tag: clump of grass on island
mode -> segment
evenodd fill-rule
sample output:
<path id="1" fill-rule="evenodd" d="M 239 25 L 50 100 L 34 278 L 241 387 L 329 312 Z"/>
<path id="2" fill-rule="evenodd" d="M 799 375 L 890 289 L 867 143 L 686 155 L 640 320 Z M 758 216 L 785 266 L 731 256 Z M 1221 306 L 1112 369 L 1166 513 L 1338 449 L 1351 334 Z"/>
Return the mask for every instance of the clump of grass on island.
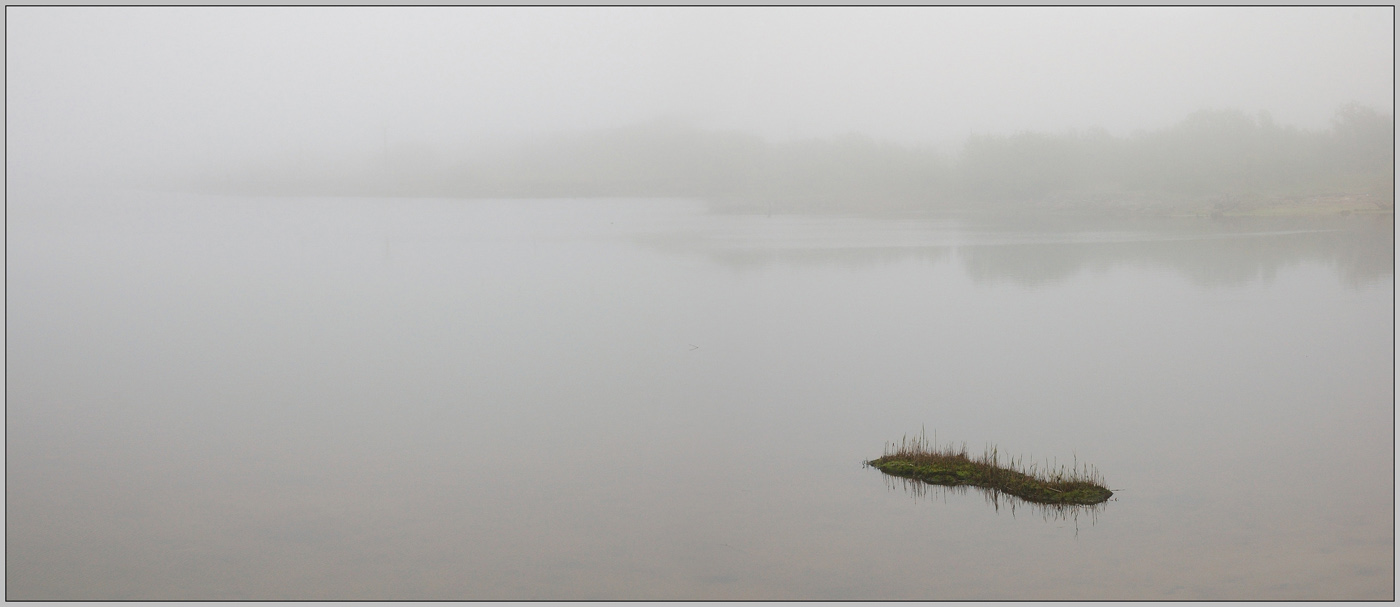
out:
<path id="1" fill-rule="evenodd" d="M 938 448 L 921 433 L 918 437 L 905 437 L 897 444 L 887 443 L 884 456 L 865 463 L 887 474 L 945 486 L 971 485 L 999 491 L 1032 503 L 1068 505 L 1088 505 L 1102 503 L 1114 494 L 1106 487 L 1096 468 L 1078 463 L 1077 458 L 1071 466 L 1040 466 L 1034 463 L 1027 466 L 1018 458 L 1009 458 L 1003 462 L 996 446 L 989 446 L 980 458 L 969 457 L 967 446 Z"/>

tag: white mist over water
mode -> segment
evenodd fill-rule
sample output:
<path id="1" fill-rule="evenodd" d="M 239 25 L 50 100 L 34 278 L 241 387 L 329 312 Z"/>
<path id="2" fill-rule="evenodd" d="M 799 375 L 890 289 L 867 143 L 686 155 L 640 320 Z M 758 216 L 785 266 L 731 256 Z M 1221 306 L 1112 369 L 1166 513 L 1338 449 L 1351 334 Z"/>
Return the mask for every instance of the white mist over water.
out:
<path id="1" fill-rule="evenodd" d="M 7 414 L 7 584 L 11 599 L 665 599 L 1386 598 L 1392 587 L 1393 289 L 1389 224 L 1355 216 L 1314 231 L 1193 219 L 1066 231 L 984 222 L 711 215 L 690 201 L 487 201 L 258 198 L 28 192 L 11 202 Z M 995 509 L 975 493 L 916 500 L 859 464 L 920 426 L 977 448 L 989 441 L 1021 456 L 1092 462 L 1118 493 L 1095 518 L 1078 523 Z"/>
<path id="2" fill-rule="evenodd" d="M 720 7 L 9 7 L 6 12 L 6 598 L 12 600 L 769 599 L 1394 599 L 1393 131 L 1394 7 Z M 886 442 L 921 429 L 1028 458 L 1092 462 L 1117 494 L 1090 518 L 1047 518 L 953 491 L 920 498 L 861 465 Z"/>

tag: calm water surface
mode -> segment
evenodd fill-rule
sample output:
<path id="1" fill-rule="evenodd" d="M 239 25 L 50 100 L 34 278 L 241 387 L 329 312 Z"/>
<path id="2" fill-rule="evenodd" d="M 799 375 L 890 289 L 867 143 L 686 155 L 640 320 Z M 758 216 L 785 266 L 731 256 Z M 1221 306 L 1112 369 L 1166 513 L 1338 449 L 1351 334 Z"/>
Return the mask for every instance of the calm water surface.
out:
<path id="1" fill-rule="evenodd" d="M 168 194 L 10 191 L 7 228 L 6 545 L 7 599 L 1387 599 L 1394 598 L 1393 217 L 1317 220 L 1124 220 L 1019 222 L 972 217 L 916 220 L 712 214 L 688 201 L 484 201 L 218 197 Z M 1118 494 L 1100 509 L 1067 518 L 987 500 L 977 491 L 913 491 L 860 464 L 920 427 L 979 452 L 988 442 L 1027 459 L 1092 462 Z"/>

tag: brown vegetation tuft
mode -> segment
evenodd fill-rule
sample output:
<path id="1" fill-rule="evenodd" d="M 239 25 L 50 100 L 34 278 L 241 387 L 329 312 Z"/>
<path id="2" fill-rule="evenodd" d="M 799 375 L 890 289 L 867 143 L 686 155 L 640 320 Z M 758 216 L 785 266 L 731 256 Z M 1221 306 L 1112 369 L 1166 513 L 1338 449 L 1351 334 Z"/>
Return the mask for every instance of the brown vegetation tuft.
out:
<path id="1" fill-rule="evenodd" d="M 922 432 L 917 437 L 904 436 L 899 443 L 887 443 L 884 456 L 865 463 L 888 474 L 946 486 L 972 485 L 995 490 L 1035 503 L 1048 504 L 1096 504 L 1107 500 L 1114 493 L 1105 487 L 1102 477 L 1096 468 L 1074 460 L 1069 466 L 1047 463 L 1043 466 L 1034 462 L 1028 465 L 1020 458 L 1003 459 L 997 447 L 989 446 L 980 458 L 969 457 L 966 443 L 955 449 L 952 445 L 940 448 Z"/>

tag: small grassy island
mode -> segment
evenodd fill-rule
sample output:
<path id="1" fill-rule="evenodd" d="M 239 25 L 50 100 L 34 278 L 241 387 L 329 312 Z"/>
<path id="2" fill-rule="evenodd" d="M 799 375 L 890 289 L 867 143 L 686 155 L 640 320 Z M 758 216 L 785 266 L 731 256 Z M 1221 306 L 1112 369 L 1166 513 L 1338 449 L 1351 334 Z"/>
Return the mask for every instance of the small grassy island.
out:
<path id="1" fill-rule="evenodd" d="M 865 463 L 887 474 L 945 486 L 969 485 L 995 490 L 1032 503 L 1054 505 L 1091 505 L 1106 501 L 1114 493 L 1102 485 L 1103 481 L 1095 468 L 1075 464 L 1069 467 L 1039 469 L 1034 463 L 1027 467 L 1018 460 L 1001 463 L 996 447 L 989 447 L 982 457 L 974 459 L 968 456 L 966 444 L 956 449 L 950 446 L 940 449 L 933 445 L 922 435 L 912 438 L 906 437 L 897 444 L 887 444 L 884 456 Z"/>

